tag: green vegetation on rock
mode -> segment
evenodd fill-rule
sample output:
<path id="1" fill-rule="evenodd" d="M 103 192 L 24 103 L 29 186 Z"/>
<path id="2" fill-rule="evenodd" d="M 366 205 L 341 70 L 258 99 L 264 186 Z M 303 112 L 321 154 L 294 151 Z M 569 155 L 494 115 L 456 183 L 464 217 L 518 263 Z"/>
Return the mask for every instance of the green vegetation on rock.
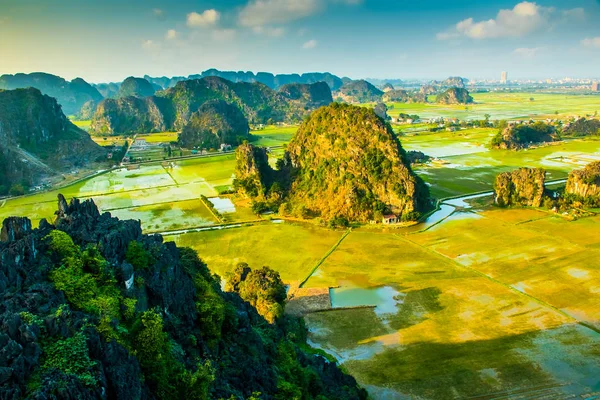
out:
<path id="1" fill-rule="evenodd" d="M 129 77 L 123 81 L 116 96 L 117 98 L 130 97 L 128 96 L 141 97 L 148 97 L 154 95 L 155 89 L 150 82 L 142 78 Z"/>
<path id="2" fill-rule="evenodd" d="M 202 105 L 197 112 L 193 113 L 188 123 L 183 129 L 178 139 L 182 147 L 187 148 L 200 147 L 198 148 L 216 149 L 223 144 L 232 145 L 237 145 L 248 139 L 249 131 L 249 126 L 247 121 L 242 112 L 235 106 L 227 103 L 221 100 L 212 100 Z"/>
<path id="3" fill-rule="evenodd" d="M 279 212 L 304 217 L 317 216 L 327 221 L 338 220 L 365 222 L 379 219 L 386 213 L 394 213 L 404 220 L 414 220 L 429 207 L 428 190 L 422 180 L 412 172 L 406 154 L 391 127 L 370 109 L 342 104 L 334 104 L 315 111 L 302 125 L 288 146 L 284 158 L 279 159 L 276 171 L 268 165 L 265 151 L 250 145 L 243 146 L 237 151 L 236 188 L 257 202 L 267 202 L 270 209 L 279 205 Z"/>
<path id="4" fill-rule="evenodd" d="M 452 87 L 437 96 L 435 102 L 439 104 L 444 104 L 448 105 L 457 104 L 470 104 L 474 102 L 473 98 L 466 89 L 462 88 Z"/>
<path id="5" fill-rule="evenodd" d="M 542 203 L 544 192 L 544 187 L 546 171 L 539 168 L 522 168 L 509 172 L 503 173 L 497 176 L 494 186 L 496 204 L 502 207 L 513 206 L 523 206 L 540 207 Z"/>
<path id="6" fill-rule="evenodd" d="M 516 150 L 526 148 L 533 144 L 537 144 L 547 142 L 551 142 L 559 139 L 556 129 L 552 126 L 540 121 L 529 124 L 517 124 L 507 125 L 506 123 L 500 124 L 499 131 L 493 139 L 491 143 L 492 147 L 502 149 L 512 149 Z"/>

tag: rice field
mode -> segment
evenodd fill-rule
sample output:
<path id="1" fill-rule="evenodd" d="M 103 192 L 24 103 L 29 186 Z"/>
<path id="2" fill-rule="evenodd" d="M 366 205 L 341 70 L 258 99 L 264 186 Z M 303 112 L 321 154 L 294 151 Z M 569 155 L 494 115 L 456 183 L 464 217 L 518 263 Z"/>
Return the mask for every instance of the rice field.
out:
<path id="1" fill-rule="evenodd" d="M 173 165 L 151 164 L 112 170 L 60 189 L 0 202 L 0 220 L 11 215 L 27 215 L 38 225 L 40 218 L 53 218 L 58 192 L 68 197 L 92 198 L 100 209 L 120 218 L 141 220 L 144 232 L 168 232 L 164 239 L 196 250 L 212 271 L 224 277 L 241 261 L 256 269 L 266 265 L 280 272 L 283 280 L 294 288 L 300 284 L 308 297 L 315 293 L 329 298 L 330 309 L 306 314 L 310 345 L 329 353 L 377 399 L 529 399 L 596 398 L 600 391 L 600 215 L 571 222 L 539 209 L 496 209 L 482 202 L 466 213 L 457 213 L 429 229 L 385 229 L 366 227 L 347 232 L 330 230 L 313 225 L 257 218 L 244 201 L 233 196 L 213 200 L 229 225 L 227 229 L 203 230 L 221 223 L 200 199 L 201 195 L 214 199 L 232 186 L 235 155 L 221 154 L 210 157 L 174 161 Z M 490 190 L 497 173 L 523 166 L 547 168 L 549 179 L 563 178 L 572 170 L 600 158 L 600 139 L 573 140 L 518 152 L 494 150 L 487 148 L 495 129 L 472 129 L 455 132 L 410 132 L 400 138 L 405 150 L 419 150 L 439 160 L 414 169 L 429 185 L 433 195 L 440 198 Z M 474 94 L 477 104 L 466 107 L 427 105 L 397 105 L 390 111 L 465 118 L 481 118 L 488 112 L 493 118 L 517 118 L 524 111 L 536 116 L 559 113 L 592 113 L 600 103 L 600 96 L 571 96 L 540 94 L 489 94 Z M 280 155 L 298 127 L 269 127 L 251 132 L 256 144 L 274 147 L 270 162 Z M 172 140 L 174 132 L 138 136 L 156 144 Z"/>
<path id="2" fill-rule="evenodd" d="M 573 115 L 591 115 L 600 110 L 600 95 L 551 94 L 547 93 L 513 93 L 492 92 L 488 93 L 471 93 L 476 104 L 460 105 L 447 105 L 412 103 L 414 104 L 396 103 L 389 103 L 388 115 L 396 117 L 401 113 L 416 114 L 425 119 L 441 117 L 450 118 L 457 118 L 463 120 L 482 120 L 486 114 L 490 115 L 492 120 L 501 119 L 517 119 L 530 117 L 534 118 L 561 117 Z"/>

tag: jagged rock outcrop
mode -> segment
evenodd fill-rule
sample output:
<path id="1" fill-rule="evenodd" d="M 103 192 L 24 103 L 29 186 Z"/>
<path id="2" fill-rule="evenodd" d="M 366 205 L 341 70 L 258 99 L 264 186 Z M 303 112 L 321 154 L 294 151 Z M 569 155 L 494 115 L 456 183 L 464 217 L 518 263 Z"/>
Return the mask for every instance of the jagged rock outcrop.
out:
<path id="1" fill-rule="evenodd" d="M 261 392 L 261 399 L 274 400 L 282 382 L 298 393 L 308 394 L 307 398 L 366 399 L 366 393 L 357 387 L 356 381 L 322 358 L 306 354 L 290 337 L 301 338 L 306 334 L 301 325 L 288 317 L 280 324 L 268 324 L 249 303 L 242 301 L 238 293 L 222 293 L 218 281 L 190 249 L 179 248 L 173 243 L 163 243 L 161 236 L 142 235 L 139 221 L 119 221 L 108 213 L 100 214 L 92 201 L 67 201 L 60 195 L 56 221 L 53 226 L 43 219 L 36 230 L 26 218 L 9 218 L 4 221 L 0 241 L 0 349 L 0 398 L 5 400 L 62 398 L 67 399 L 165 399 L 248 398 L 255 392 Z M 285 373 L 290 361 L 294 371 L 311 374 L 310 386 L 299 377 Z M 125 282 L 134 275 L 135 284 L 128 289 Z M 133 273 L 127 259 L 136 264 Z"/>
<path id="2" fill-rule="evenodd" d="M 450 77 L 440 83 L 440 86 L 444 88 L 450 88 L 454 87 L 459 88 L 465 88 L 465 84 L 468 80 L 464 78 L 460 77 Z"/>
<path id="3" fill-rule="evenodd" d="M 92 125 L 92 131 L 102 133 L 124 133 L 145 131 L 150 132 L 161 130 L 181 130 L 189 121 L 191 116 L 205 103 L 212 100 L 222 100 L 239 108 L 251 123 L 299 122 L 314 109 L 326 101 L 325 85 L 321 84 L 312 85 L 308 87 L 296 86 L 295 90 L 285 91 L 289 95 L 301 94 L 300 98 L 290 99 L 260 83 L 233 82 L 217 77 L 207 77 L 196 80 L 179 81 L 173 88 L 158 92 L 154 96 L 141 99 L 130 97 L 117 100 L 108 99 L 99 104 Z"/>
<path id="4" fill-rule="evenodd" d="M 236 178 L 234 184 L 238 192 L 249 197 L 259 201 L 264 201 L 267 193 L 272 183 L 274 172 L 269 165 L 268 158 L 268 154 L 266 148 L 258 147 L 248 143 L 244 143 L 236 149 L 236 163 L 235 174 Z"/>
<path id="5" fill-rule="evenodd" d="M 117 91 L 116 97 L 119 98 L 130 97 L 130 96 L 143 98 L 144 97 L 148 97 L 154 95 L 156 91 L 153 85 L 147 80 L 142 78 L 128 77 L 122 82 L 118 92 Z"/>
<path id="6" fill-rule="evenodd" d="M 532 145 L 555 141 L 560 139 L 554 126 L 543 123 L 542 121 L 531 124 L 517 124 L 501 127 L 499 132 L 493 137 L 491 144 L 492 148 L 517 150 L 526 148 Z"/>
<path id="7" fill-rule="evenodd" d="M 218 149 L 220 145 L 226 144 L 231 146 L 239 144 L 248 139 L 249 131 L 249 127 L 248 122 L 239 108 L 222 100 L 212 100 L 202 105 L 197 112 L 193 113 L 188 123 L 183 129 L 178 139 L 181 146 L 185 148 L 197 148 Z"/>
<path id="8" fill-rule="evenodd" d="M 41 93 L 38 89 L 28 88 L 29 89 L 0 90 L 0 187 L 0 194 L 5 193 L 12 184 L 24 182 L 32 185 L 45 178 L 49 178 L 76 168 L 91 168 L 96 162 L 105 160 L 106 151 L 93 142 L 87 133 L 77 128 L 66 118 L 56 100 Z"/>
<path id="9" fill-rule="evenodd" d="M 327 84 L 323 82 L 311 84 L 310 85 L 294 84 L 283 85 L 278 91 L 283 97 L 287 99 L 299 109 L 307 108 L 314 109 L 328 105 L 333 102 L 332 94 L 330 89 Z"/>
<path id="10" fill-rule="evenodd" d="M 501 207 L 514 206 L 521 206 L 540 207 L 542 203 L 544 193 L 544 189 L 546 170 L 538 168 L 521 168 L 510 172 L 506 172 L 498 175 L 494 185 L 495 199 L 495 203 Z"/>
<path id="11" fill-rule="evenodd" d="M 78 120 L 90 120 L 92 119 L 94 115 L 96 110 L 97 104 L 95 101 L 91 100 L 85 103 L 84 103 L 81 109 L 77 115 Z"/>
<path id="12" fill-rule="evenodd" d="M 389 93 L 387 92 L 393 91 L 395 90 L 394 86 L 390 83 L 385 83 L 381 88 L 381 90 L 385 93 Z"/>
<path id="13" fill-rule="evenodd" d="M 382 101 L 381 100 L 383 92 L 370 83 L 364 80 L 359 80 L 355 81 L 352 81 L 346 84 L 334 93 L 334 97 L 348 103 L 365 103 Z"/>
<path id="14" fill-rule="evenodd" d="M 570 196 L 575 200 L 591 205 L 600 204 L 600 162 L 594 162 L 589 164 L 583 169 L 572 171 L 569 175 L 565 191 L 566 195 Z"/>
<path id="15" fill-rule="evenodd" d="M 411 169 L 405 153 L 390 126 L 371 109 L 336 103 L 318 109 L 303 123 L 288 146 L 285 156 L 278 161 L 278 170 L 273 170 L 269 165 L 265 150 L 247 144 L 237 151 L 236 188 L 257 202 L 281 203 L 281 210 L 301 216 L 318 216 L 327 221 L 344 219 L 348 221 L 365 222 L 380 218 L 385 213 L 393 213 L 403 220 L 414 220 L 429 207 L 428 190 L 424 183 Z"/>
<path id="16" fill-rule="evenodd" d="M 466 89 L 453 87 L 448 89 L 442 93 L 438 95 L 436 99 L 436 103 L 441 104 L 445 104 L 449 105 L 456 104 L 470 104 L 474 102 L 473 98 Z"/>
<path id="17" fill-rule="evenodd" d="M 66 115 L 75 115 L 79 112 L 83 104 L 91 100 L 98 102 L 102 100 L 103 96 L 93 87 L 81 78 L 77 78 L 69 82 L 62 78 L 54 75 L 43 73 L 38 73 L 24 74 L 21 73 L 13 75 L 4 75 L 0 76 L 0 89 L 12 90 L 32 87 L 51 97 L 55 98 Z"/>
<path id="18" fill-rule="evenodd" d="M 154 96 L 144 98 L 132 97 L 127 97 L 116 99 L 106 99 L 99 103 L 96 109 L 90 128 L 90 133 L 111 135 L 114 134 L 124 134 L 160 132 L 166 131 L 172 126 L 173 118 L 172 104 L 168 100 Z"/>
<path id="19" fill-rule="evenodd" d="M 383 94 L 382 99 L 385 102 L 413 103 L 427 103 L 427 96 L 420 92 L 409 92 L 405 90 L 392 90 Z"/>
<path id="20" fill-rule="evenodd" d="M 425 85 L 421 87 L 419 91 L 420 93 L 426 96 L 431 95 L 436 93 L 436 89 L 434 86 L 430 85 Z"/>
<path id="21" fill-rule="evenodd" d="M 595 136 L 600 135 L 600 120 L 596 119 L 580 118 L 576 120 L 567 124 L 567 125 L 562 132 L 564 136 L 574 137 Z"/>

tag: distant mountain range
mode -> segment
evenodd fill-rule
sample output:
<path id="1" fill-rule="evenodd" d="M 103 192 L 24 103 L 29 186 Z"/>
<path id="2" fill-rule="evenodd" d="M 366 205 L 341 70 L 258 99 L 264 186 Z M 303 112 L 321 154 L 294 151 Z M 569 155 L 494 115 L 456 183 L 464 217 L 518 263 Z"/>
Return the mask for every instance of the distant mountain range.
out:
<path id="1" fill-rule="evenodd" d="M 151 77 L 145 74 L 144 78 L 150 82 L 160 86 L 165 89 L 173 87 L 180 81 L 200 79 L 207 77 L 219 77 L 235 83 L 244 82 L 250 83 L 255 82 L 262 83 L 273 89 L 277 89 L 288 84 L 310 84 L 319 82 L 323 82 L 327 83 L 332 91 L 338 90 L 344 84 L 343 79 L 330 73 L 315 73 L 293 74 L 281 74 L 275 75 L 271 73 L 263 72 L 259 72 L 255 74 L 252 72 L 236 71 L 222 71 L 215 69 L 210 69 L 199 74 L 191 75 L 187 77 L 174 77 L 170 78 L 164 77 Z"/>

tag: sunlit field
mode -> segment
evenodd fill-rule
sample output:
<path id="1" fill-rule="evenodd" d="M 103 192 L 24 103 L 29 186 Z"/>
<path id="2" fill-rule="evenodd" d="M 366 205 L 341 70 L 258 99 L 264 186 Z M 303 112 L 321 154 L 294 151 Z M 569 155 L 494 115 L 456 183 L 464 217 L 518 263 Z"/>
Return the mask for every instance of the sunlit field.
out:
<path id="1" fill-rule="evenodd" d="M 0 202 L 0 220 L 12 215 L 26 215 L 37 225 L 41 218 L 53 219 L 57 194 L 94 200 L 101 210 L 123 219 L 140 219 L 145 233 L 163 233 L 166 240 L 195 249 L 212 271 L 224 277 L 241 261 L 256 269 L 267 265 L 279 272 L 293 294 L 289 302 L 309 299 L 316 293 L 327 301 L 318 311 L 306 310 L 305 320 L 309 330 L 309 343 L 333 357 L 378 399 L 509 398 L 562 398 L 600 392 L 600 222 L 600 215 L 571 221 L 542 209 L 499 209 L 482 200 L 475 208 L 456 213 L 438 223 L 405 228 L 361 227 L 347 231 L 325 229 L 314 224 L 279 220 L 276 215 L 255 216 L 244 199 L 220 194 L 233 188 L 235 154 L 218 154 L 211 156 L 117 168 L 64 188 Z M 491 150 L 488 145 L 496 130 L 475 128 L 453 132 L 413 132 L 402 125 L 400 139 L 405 150 L 419 150 L 436 159 L 414 169 L 427 182 L 434 197 L 443 198 L 491 190 L 496 174 L 522 166 L 546 168 L 549 180 L 565 178 L 570 171 L 600 158 L 600 139 L 594 138 L 571 140 L 522 151 Z M 395 105 L 391 112 L 405 112 L 478 118 L 489 112 L 493 118 L 517 118 L 524 108 L 533 114 L 578 113 L 600 108 L 600 97 L 529 94 L 475 94 L 477 104 L 464 107 L 425 105 Z M 274 148 L 269 161 L 273 164 L 298 127 L 269 127 L 252 132 L 254 143 Z M 199 197 L 228 199 L 235 208 L 219 217 L 213 213 Z M 176 132 L 137 135 L 152 144 L 176 141 Z M 112 142 L 126 139 L 109 137 Z"/>
<path id="2" fill-rule="evenodd" d="M 475 104 L 459 105 L 420 104 L 388 103 L 388 114 L 395 117 L 401 113 L 416 114 L 425 119 L 441 117 L 450 118 L 457 118 L 463 120 L 484 119 L 485 115 L 489 114 L 493 120 L 498 119 L 545 118 L 549 117 L 553 118 L 572 115 L 593 115 L 596 111 L 600 112 L 600 95 L 549 94 L 545 93 L 513 93 L 492 92 L 488 93 L 471 93 L 474 99 Z M 435 97 L 431 96 L 430 101 L 435 101 Z"/>

